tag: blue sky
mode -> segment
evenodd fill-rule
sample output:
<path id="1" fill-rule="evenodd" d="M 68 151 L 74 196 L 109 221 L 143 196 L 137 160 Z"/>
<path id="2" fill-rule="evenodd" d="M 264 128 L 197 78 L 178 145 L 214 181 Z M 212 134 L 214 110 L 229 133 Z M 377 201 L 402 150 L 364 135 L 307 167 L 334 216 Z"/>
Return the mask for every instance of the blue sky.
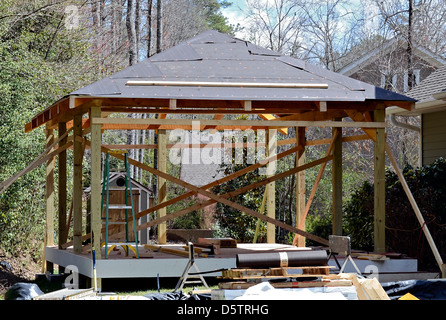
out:
<path id="1" fill-rule="evenodd" d="M 234 24 L 235 25 L 238 23 L 243 24 L 244 15 L 243 12 L 245 8 L 245 0 L 228 0 L 233 4 L 228 8 L 222 10 L 223 15 L 227 17 L 229 21 L 230 24 Z"/>

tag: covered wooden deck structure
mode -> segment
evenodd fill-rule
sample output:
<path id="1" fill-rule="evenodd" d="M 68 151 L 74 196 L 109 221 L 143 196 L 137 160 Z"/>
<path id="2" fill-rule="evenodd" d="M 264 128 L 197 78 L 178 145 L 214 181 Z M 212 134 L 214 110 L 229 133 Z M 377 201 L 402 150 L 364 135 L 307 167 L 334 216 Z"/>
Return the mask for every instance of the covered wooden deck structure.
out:
<path id="1" fill-rule="evenodd" d="M 281 227 L 296 234 L 295 246 L 304 246 L 303 238 L 308 238 L 327 247 L 328 240 L 305 232 L 305 220 L 324 169 L 330 160 L 333 164 L 333 234 L 342 235 L 342 142 L 370 139 L 375 143 L 374 171 L 375 201 L 375 252 L 385 252 L 385 152 L 393 159 L 386 143 L 385 108 L 395 106 L 410 110 L 414 104 L 414 100 L 326 70 L 297 59 L 284 56 L 236 38 L 213 31 L 208 31 L 113 75 L 74 92 L 58 101 L 33 118 L 25 127 L 27 133 L 44 125 L 47 138 L 47 148 L 41 159 L 47 163 L 47 227 L 46 246 L 53 246 L 53 220 L 57 211 L 59 230 L 58 246 L 61 251 L 72 246 L 73 253 L 79 255 L 101 246 L 104 229 L 101 224 L 101 154 L 111 149 L 158 148 L 158 169 L 130 158 L 130 163 L 158 177 L 158 200 L 156 205 L 137 214 L 136 219 L 156 211 L 156 218 L 138 226 L 139 231 L 158 224 L 158 244 L 166 243 L 166 221 L 218 202 L 267 222 L 267 242 L 275 243 L 275 226 Z M 202 187 L 197 187 L 167 173 L 168 150 L 167 131 L 176 129 L 193 130 L 265 130 L 267 134 L 268 158 L 253 164 L 242 170 Z M 296 227 L 275 219 L 275 181 L 291 175 L 297 175 L 297 189 Z M 270 171 L 265 179 L 226 194 L 216 194 L 210 191 L 213 187 L 264 166 L 272 168 L 276 161 L 296 153 L 296 166 L 285 172 Z M 158 145 L 102 145 L 101 137 L 104 130 L 158 130 Z M 87 232 L 82 222 L 82 167 L 84 151 L 87 147 L 91 153 L 91 232 Z M 266 215 L 230 200 L 236 195 L 266 185 L 267 201 Z M 68 221 L 67 186 L 67 151 L 73 149 L 72 225 Z M 166 207 L 196 194 L 200 194 L 209 199 L 185 209 L 166 215 Z M 316 141 L 305 141 L 305 130 L 309 127 L 332 127 L 332 139 Z M 317 144 L 328 144 L 325 157 L 312 162 L 305 162 L 305 148 Z M 320 172 L 308 200 L 305 200 L 305 170 L 320 165 Z M 180 185 L 189 191 L 170 200 L 166 200 L 166 181 Z M 196 121 L 178 118 L 182 114 L 211 115 L 213 119 Z M 342 127 L 362 128 L 364 134 L 356 136 L 342 136 Z M 296 136 L 291 139 L 278 141 L 277 136 L 292 127 L 296 128 Z M 58 163 L 58 205 L 54 203 L 55 190 L 54 171 L 56 158 Z M 227 120 L 224 115 L 252 115 L 251 120 Z M 141 113 L 149 114 L 146 118 L 136 119 L 114 115 Z M 276 154 L 277 143 L 292 145 L 287 151 Z M 67 225 L 73 228 L 73 239 L 68 239 Z M 101 260 L 101 252 L 97 249 L 96 258 Z M 123 235 L 115 233 L 110 238 L 118 238 Z"/>

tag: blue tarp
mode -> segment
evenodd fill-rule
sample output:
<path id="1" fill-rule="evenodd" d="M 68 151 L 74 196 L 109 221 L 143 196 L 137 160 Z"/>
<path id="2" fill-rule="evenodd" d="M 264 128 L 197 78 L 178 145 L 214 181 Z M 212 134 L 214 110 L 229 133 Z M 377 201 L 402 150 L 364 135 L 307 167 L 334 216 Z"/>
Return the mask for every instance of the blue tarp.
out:
<path id="1" fill-rule="evenodd" d="M 381 284 L 383 288 L 391 299 L 394 300 L 398 299 L 404 295 L 409 293 L 421 300 L 446 300 L 446 280 L 406 280 L 408 281 L 389 282 Z"/>

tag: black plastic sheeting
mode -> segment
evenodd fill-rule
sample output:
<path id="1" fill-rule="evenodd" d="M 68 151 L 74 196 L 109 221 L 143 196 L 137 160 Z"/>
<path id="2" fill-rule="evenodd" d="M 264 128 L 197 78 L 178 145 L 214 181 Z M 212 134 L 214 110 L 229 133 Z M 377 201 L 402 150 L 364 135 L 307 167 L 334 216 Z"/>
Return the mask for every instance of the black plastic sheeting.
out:
<path id="1" fill-rule="evenodd" d="M 384 289 L 391 300 L 396 300 L 408 293 L 412 294 L 412 295 L 421 300 L 446 300 L 446 280 L 407 280 L 405 281 L 392 282 L 382 283 L 383 290 Z"/>
<path id="2" fill-rule="evenodd" d="M 151 293 L 144 296 L 150 300 L 211 300 L 211 295 L 209 294 L 197 294 L 187 295 L 180 291 L 181 292 L 175 292 L 155 293 Z"/>
<path id="3" fill-rule="evenodd" d="M 10 287 L 10 289 L 6 292 L 5 296 L 5 300 L 33 300 L 33 298 L 38 296 L 44 294 L 36 284 L 30 283 L 17 283 Z"/>
<path id="4" fill-rule="evenodd" d="M 292 251 L 268 253 L 237 254 L 236 259 L 237 268 L 258 268 L 281 267 L 283 266 L 288 267 L 317 266 L 323 266 L 327 265 L 328 256 L 326 250 L 315 250 L 313 251 Z"/>

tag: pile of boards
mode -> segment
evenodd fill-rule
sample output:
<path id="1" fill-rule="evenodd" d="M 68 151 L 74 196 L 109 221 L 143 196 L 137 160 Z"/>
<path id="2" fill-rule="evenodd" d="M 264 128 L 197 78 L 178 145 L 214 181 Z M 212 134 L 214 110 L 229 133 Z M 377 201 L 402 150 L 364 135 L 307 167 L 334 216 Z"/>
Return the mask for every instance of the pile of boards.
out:
<path id="1" fill-rule="evenodd" d="M 237 248 L 237 243 L 235 239 L 229 238 L 198 238 L 198 243 L 193 243 L 194 249 L 194 256 L 206 257 L 220 254 L 220 248 Z M 180 248 L 172 248 L 164 246 L 147 244 L 144 247 L 154 252 L 162 252 L 185 257 L 189 257 L 189 248 L 186 244 Z"/>
<path id="2" fill-rule="evenodd" d="M 231 281 L 219 282 L 219 290 L 246 290 L 267 280 L 271 286 L 276 289 L 284 289 L 288 290 L 295 289 L 313 289 L 320 288 L 324 291 L 329 291 L 333 292 L 337 288 L 342 292 L 349 295 L 349 299 L 356 300 L 391 300 L 376 278 L 366 279 L 358 277 L 353 273 L 331 274 L 324 273 L 324 274 L 309 273 L 293 274 L 288 269 L 293 269 L 293 271 L 298 268 L 272 268 L 267 272 L 258 269 L 246 270 L 235 269 L 222 272 L 222 279 Z M 227 298 L 231 295 L 226 292 Z M 220 296 L 225 295 L 221 291 Z M 355 294 L 351 295 L 352 289 Z"/>

